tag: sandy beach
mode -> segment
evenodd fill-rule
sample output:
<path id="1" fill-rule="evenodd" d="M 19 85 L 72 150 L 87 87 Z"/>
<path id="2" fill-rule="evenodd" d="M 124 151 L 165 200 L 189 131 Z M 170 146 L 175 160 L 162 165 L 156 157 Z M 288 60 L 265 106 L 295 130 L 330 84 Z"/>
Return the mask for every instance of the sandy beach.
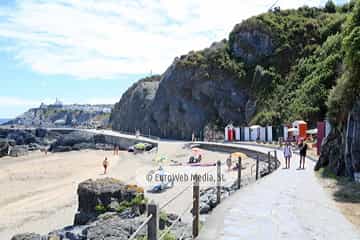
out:
<path id="1" fill-rule="evenodd" d="M 80 182 L 90 178 L 114 177 L 127 183 L 136 184 L 136 175 L 139 168 L 153 170 L 160 165 L 153 160 L 159 155 L 165 155 L 169 159 L 185 163 L 190 153 L 189 149 L 183 147 L 184 143 L 176 142 L 161 143 L 158 152 L 136 154 L 121 151 L 119 156 L 114 156 L 112 151 L 103 151 L 87 150 L 76 152 L 58 153 L 45 155 L 39 152 L 32 153 L 26 156 L 15 158 L 5 157 L 0 159 L 0 188 L 2 192 L 0 196 L 0 239 L 8 239 L 16 233 L 29 232 L 47 233 L 52 230 L 72 224 L 77 205 L 77 196 L 76 192 L 77 186 Z M 181 213 L 191 204 L 192 188 L 189 188 L 178 198 L 163 209 L 168 212 Z M 177 185 L 160 194 L 145 194 L 148 198 L 153 200 L 161 206 L 187 186 L 184 185 Z M 203 151 L 204 158 L 203 163 L 226 159 L 227 154 L 209 151 Z M 110 168 L 107 175 L 103 175 L 102 162 L 106 155 L 110 162 Z M 236 176 L 235 172 L 227 173 L 228 179 Z M 250 164 L 245 161 L 253 161 L 249 159 L 244 161 L 245 166 Z M 250 167 L 243 173 L 249 174 Z M 209 171 L 205 166 L 202 171 Z M 164 163 L 165 168 L 168 163 Z"/>

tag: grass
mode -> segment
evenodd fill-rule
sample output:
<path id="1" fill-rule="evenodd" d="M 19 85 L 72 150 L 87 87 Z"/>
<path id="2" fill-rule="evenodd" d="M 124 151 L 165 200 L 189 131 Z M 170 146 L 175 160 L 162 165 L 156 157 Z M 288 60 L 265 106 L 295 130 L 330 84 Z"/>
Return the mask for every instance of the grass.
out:
<path id="1" fill-rule="evenodd" d="M 148 199 L 144 197 L 145 196 L 141 194 L 137 194 L 131 201 L 123 201 L 121 202 L 119 207 L 115 210 L 120 213 L 124 211 L 125 209 L 140 205 L 145 204 L 148 202 Z"/>
<path id="2" fill-rule="evenodd" d="M 95 211 L 99 213 L 103 213 L 107 211 L 105 210 L 107 210 L 105 206 L 101 204 L 99 204 L 95 206 Z"/>
<path id="3" fill-rule="evenodd" d="M 319 170 L 319 175 L 324 178 L 330 180 L 335 183 L 335 190 L 333 193 L 334 198 L 336 201 L 348 203 L 360 203 L 360 184 L 346 177 L 340 177 L 335 174 L 328 169 L 327 168 L 323 168 Z"/>

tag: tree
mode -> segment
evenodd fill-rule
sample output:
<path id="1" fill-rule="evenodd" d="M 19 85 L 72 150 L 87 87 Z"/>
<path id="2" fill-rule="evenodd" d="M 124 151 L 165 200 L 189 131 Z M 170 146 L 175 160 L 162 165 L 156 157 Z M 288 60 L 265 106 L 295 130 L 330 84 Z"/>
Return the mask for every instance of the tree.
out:
<path id="1" fill-rule="evenodd" d="M 336 7 L 333 1 L 332 0 L 328 0 L 326 4 L 325 5 L 325 11 L 329 13 L 335 13 L 336 11 Z"/>

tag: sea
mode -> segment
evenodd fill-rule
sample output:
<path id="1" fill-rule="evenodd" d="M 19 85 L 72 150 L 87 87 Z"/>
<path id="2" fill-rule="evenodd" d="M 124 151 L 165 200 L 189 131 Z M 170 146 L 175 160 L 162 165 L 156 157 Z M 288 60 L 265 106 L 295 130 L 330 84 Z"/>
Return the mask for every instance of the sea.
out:
<path id="1" fill-rule="evenodd" d="M 7 122 L 11 120 L 11 119 L 4 118 L 0 118 L 0 125 Z"/>

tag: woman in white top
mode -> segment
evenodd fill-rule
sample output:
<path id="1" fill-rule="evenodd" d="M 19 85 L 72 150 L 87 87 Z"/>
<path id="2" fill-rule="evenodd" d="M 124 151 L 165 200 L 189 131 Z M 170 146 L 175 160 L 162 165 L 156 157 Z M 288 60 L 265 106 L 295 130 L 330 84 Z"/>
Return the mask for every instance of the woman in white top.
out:
<path id="1" fill-rule="evenodd" d="M 290 168 L 290 160 L 292 156 L 292 153 L 291 146 L 289 142 L 288 141 L 284 147 L 284 154 L 286 165 L 285 169 L 286 167 L 286 169 L 289 168 Z"/>

